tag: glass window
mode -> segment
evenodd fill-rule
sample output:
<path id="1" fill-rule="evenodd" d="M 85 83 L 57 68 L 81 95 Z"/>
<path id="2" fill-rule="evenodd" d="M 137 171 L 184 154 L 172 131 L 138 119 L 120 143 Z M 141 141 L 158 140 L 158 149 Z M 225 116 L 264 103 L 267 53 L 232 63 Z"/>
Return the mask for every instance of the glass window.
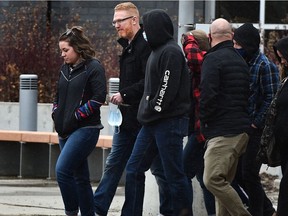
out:
<path id="1" fill-rule="evenodd" d="M 258 23 L 259 21 L 259 15 L 260 1 L 228 1 L 222 0 L 224 1 L 216 1 L 216 9 L 215 14 L 216 12 L 216 17 L 214 18 L 219 18 L 221 17 L 226 19 L 230 22 L 237 23 L 243 23 L 247 22 Z"/>
<path id="2" fill-rule="evenodd" d="M 266 1 L 265 10 L 265 22 L 270 24 L 281 23 L 287 24 L 288 22 L 288 2 L 286 1 Z"/>
<path id="3" fill-rule="evenodd" d="M 204 13 L 205 7 L 205 1 L 195 1 L 194 4 L 194 19 L 195 23 L 205 23 L 205 11 Z"/>

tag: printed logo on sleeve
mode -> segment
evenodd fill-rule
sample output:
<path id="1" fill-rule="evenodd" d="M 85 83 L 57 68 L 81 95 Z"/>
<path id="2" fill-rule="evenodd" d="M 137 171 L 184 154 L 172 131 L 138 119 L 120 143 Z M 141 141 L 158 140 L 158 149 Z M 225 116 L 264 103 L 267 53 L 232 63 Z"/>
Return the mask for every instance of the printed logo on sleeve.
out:
<path id="1" fill-rule="evenodd" d="M 166 92 L 167 86 L 168 88 L 168 83 L 170 76 L 170 71 L 168 70 L 166 70 L 164 74 L 163 82 L 162 87 L 159 93 L 159 95 L 156 102 L 157 105 L 153 108 L 157 111 L 160 112 L 162 109 L 161 104 L 162 106 L 163 99 Z"/>

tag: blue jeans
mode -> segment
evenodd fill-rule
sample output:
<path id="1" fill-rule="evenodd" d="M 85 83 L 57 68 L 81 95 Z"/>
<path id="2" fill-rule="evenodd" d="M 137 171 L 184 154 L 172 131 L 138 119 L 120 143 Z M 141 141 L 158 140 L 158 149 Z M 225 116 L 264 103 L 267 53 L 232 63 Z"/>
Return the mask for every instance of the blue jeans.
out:
<path id="1" fill-rule="evenodd" d="M 273 207 L 272 203 L 266 195 L 261 183 L 261 180 L 259 174 L 261 166 L 262 165 L 260 161 L 256 160 L 256 157 L 259 150 L 261 135 L 262 131 L 257 129 L 253 129 L 250 135 L 250 139 L 249 140 L 246 151 L 241 158 L 242 162 L 242 178 L 244 185 L 244 189 L 247 194 L 249 198 L 249 206 L 248 211 L 254 216 L 270 216 L 274 213 L 275 209 Z"/>
<path id="2" fill-rule="evenodd" d="M 67 216 L 73 215 L 77 215 L 80 206 L 81 216 L 94 216 L 93 191 L 90 183 L 89 174 L 88 163 L 87 158 L 94 149 L 99 137 L 100 130 L 97 128 L 89 128 L 87 127 L 78 129 L 74 132 L 67 138 L 63 139 L 59 137 L 59 143 L 61 151 L 57 161 L 56 168 L 56 173 L 58 184 L 60 188 L 61 193 L 65 208 L 65 212 Z"/>
<path id="3" fill-rule="evenodd" d="M 123 129 L 121 129 L 119 133 L 114 133 L 113 138 L 113 142 L 111 151 L 108 156 L 106 162 L 105 169 L 100 182 L 94 194 L 94 200 L 95 212 L 100 215 L 107 215 L 110 206 L 116 191 L 117 187 L 122 175 L 132 151 L 138 132 L 138 131 L 133 132 L 129 132 Z"/>
<path id="4" fill-rule="evenodd" d="M 151 173 L 155 176 L 156 181 L 158 185 L 159 196 L 160 208 L 160 214 L 166 216 L 172 216 L 173 214 L 173 210 L 171 194 L 170 192 L 168 183 L 167 183 L 162 164 L 160 156 L 159 155 L 155 157 L 152 164 L 151 163 L 150 169 Z"/>
<path id="5" fill-rule="evenodd" d="M 129 158 L 132 152 L 133 147 L 139 131 L 135 131 L 131 132 L 124 129 L 121 129 L 119 133 L 114 133 L 113 138 L 113 142 L 111 151 L 107 157 L 105 169 L 100 182 L 94 194 L 94 204 L 96 213 L 103 216 L 107 215 L 118 185 Z M 168 216 L 170 211 L 170 205 L 169 193 L 167 185 L 163 171 L 162 165 L 159 157 L 156 157 L 150 168 L 152 173 L 155 177 L 159 187 L 160 199 L 160 213 Z"/>
<path id="6" fill-rule="evenodd" d="M 186 134 L 188 129 L 188 123 L 189 119 L 184 117 L 165 119 L 151 125 L 142 127 L 139 133 L 133 150 L 128 162 L 126 169 L 125 201 L 122 210 L 122 216 L 142 216 L 145 184 L 145 173 L 150 167 L 155 157 L 159 154 L 162 164 L 167 183 L 168 183 L 172 201 L 173 209 L 173 215 L 177 216 L 180 215 L 192 215 L 192 207 L 188 199 L 189 196 L 188 191 L 188 182 L 183 170 L 183 163 L 182 159 L 183 147 L 183 138 Z"/>
<path id="7" fill-rule="evenodd" d="M 187 176 L 189 184 L 189 195 L 190 195 L 189 199 L 191 203 L 191 207 L 193 203 L 193 191 L 191 179 L 192 179 L 196 176 L 197 179 L 202 189 L 203 193 L 204 201 L 206 209 L 208 215 L 212 215 L 215 214 L 215 202 L 214 195 L 210 192 L 208 191 L 203 182 L 204 162 L 204 156 L 205 150 L 204 148 L 205 142 L 199 142 L 196 137 L 197 136 L 193 134 L 188 137 L 188 140 L 184 148 L 183 157 L 184 171 Z"/>

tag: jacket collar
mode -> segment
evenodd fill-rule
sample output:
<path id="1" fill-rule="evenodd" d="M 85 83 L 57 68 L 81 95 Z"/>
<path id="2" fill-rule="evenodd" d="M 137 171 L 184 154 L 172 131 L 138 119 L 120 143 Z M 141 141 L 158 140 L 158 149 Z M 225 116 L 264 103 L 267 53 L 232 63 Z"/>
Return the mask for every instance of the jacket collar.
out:
<path id="1" fill-rule="evenodd" d="M 208 53 L 210 53 L 216 51 L 216 50 L 229 47 L 229 48 L 233 48 L 233 41 L 231 40 L 227 40 L 222 42 L 221 42 L 216 45 L 209 50 Z"/>
<path id="2" fill-rule="evenodd" d="M 125 49 L 130 45 L 132 48 L 132 46 L 138 38 L 140 34 L 141 35 L 143 32 L 142 26 L 135 35 L 130 44 L 129 45 L 128 39 L 120 38 L 117 40 L 120 45 Z"/>

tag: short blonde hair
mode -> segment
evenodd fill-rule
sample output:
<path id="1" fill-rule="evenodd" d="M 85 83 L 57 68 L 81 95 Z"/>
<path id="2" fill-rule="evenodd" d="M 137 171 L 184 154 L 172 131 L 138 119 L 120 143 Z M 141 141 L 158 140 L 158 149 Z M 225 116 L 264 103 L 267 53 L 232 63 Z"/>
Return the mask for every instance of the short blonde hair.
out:
<path id="1" fill-rule="evenodd" d="M 115 6 L 114 11 L 124 10 L 129 11 L 131 12 L 131 16 L 132 15 L 139 17 L 139 12 L 137 7 L 131 2 L 124 2 L 122 3 L 121 3 Z"/>

